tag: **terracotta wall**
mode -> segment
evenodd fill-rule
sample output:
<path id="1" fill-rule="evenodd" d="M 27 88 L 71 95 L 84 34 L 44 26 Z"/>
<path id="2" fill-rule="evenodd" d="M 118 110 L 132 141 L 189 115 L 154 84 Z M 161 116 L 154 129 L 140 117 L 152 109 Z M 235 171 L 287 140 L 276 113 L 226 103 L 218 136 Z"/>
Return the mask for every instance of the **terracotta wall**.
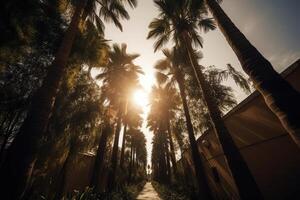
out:
<path id="1" fill-rule="evenodd" d="M 276 117 L 265 104 L 262 97 L 256 92 L 255 92 L 237 106 L 224 117 L 225 123 L 239 149 L 246 161 L 258 184 L 266 200 L 267 199 L 300 199 L 300 150 L 293 142 Z M 215 191 L 216 199 L 239 199 L 238 194 L 232 177 L 225 162 L 223 154 L 217 141 L 215 135 L 212 131 L 208 131 L 198 139 L 198 143 L 201 153 L 205 159 L 206 171 L 210 181 L 210 187 Z M 299 60 L 281 74 L 300 92 L 300 60 Z M 190 154 L 186 153 L 185 158 L 190 160 Z M 218 177 L 216 178 L 216 172 Z"/>

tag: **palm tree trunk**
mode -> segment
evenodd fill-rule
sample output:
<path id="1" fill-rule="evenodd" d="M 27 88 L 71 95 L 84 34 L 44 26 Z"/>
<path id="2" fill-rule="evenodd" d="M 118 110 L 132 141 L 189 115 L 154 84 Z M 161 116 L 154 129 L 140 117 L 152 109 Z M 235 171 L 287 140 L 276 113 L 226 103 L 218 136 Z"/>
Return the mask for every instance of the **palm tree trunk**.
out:
<path id="1" fill-rule="evenodd" d="M 81 14 L 85 4 L 84 0 L 78 4 L 76 8 L 70 24 L 56 55 L 55 59 L 46 76 L 41 87 L 38 90 L 34 96 L 32 103 L 27 116 L 23 123 L 21 128 L 9 150 L 4 164 L 1 169 L 0 192 L 3 199 L 9 199 L 11 200 L 20 199 L 24 194 L 31 177 L 32 171 L 34 167 L 39 147 L 40 140 L 42 137 L 46 128 L 56 95 L 58 91 L 60 81 L 64 73 L 69 55 L 77 32 Z"/>
<path id="2" fill-rule="evenodd" d="M 131 139 L 130 157 L 129 172 L 128 179 L 128 183 L 131 183 L 132 172 L 133 164 L 133 143 Z"/>
<path id="3" fill-rule="evenodd" d="M 160 129 L 157 134 L 159 134 L 159 151 L 162 152 L 158 155 L 159 157 L 159 175 L 159 179 L 160 183 L 167 183 L 167 167 L 166 154 L 164 142 L 163 138 L 163 134 Z"/>
<path id="4" fill-rule="evenodd" d="M 13 130 L 15 126 L 18 121 L 19 118 L 22 113 L 22 112 L 23 111 L 19 110 L 14 117 L 10 122 L 7 128 L 6 134 L 5 134 L 3 143 L 2 144 L 0 151 L 0 167 L 2 164 L 2 162 L 5 158 L 4 151 L 8 141 L 9 137 L 12 135 L 13 131 Z"/>
<path id="5" fill-rule="evenodd" d="M 9 136 L 10 136 L 9 131 L 10 133 L 10 128 L 14 120 L 14 116 L 12 113 L 11 115 L 8 120 L 9 120 L 7 126 L 8 127 L 5 127 L 3 131 L 4 139 L 1 145 L 0 154 L 0 167 L 2 163 L 4 150 L 7 144 Z"/>
<path id="6" fill-rule="evenodd" d="M 72 154 L 71 149 L 72 148 L 74 147 L 70 147 L 70 149 L 68 153 L 67 157 L 61 169 L 58 178 L 57 176 L 58 181 L 57 188 L 55 196 L 55 199 L 60 200 L 64 196 L 66 188 L 66 184 L 67 172 L 68 166 L 70 166 Z"/>
<path id="7" fill-rule="evenodd" d="M 120 160 L 120 168 L 123 169 L 124 165 L 124 160 L 125 148 L 126 138 L 127 124 L 124 125 L 123 135 L 122 146 Z"/>
<path id="8" fill-rule="evenodd" d="M 300 94 L 285 80 L 275 71 L 271 63 L 251 44 L 230 19 L 215 0 L 205 0 L 206 3 L 223 34 L 237 56 L 243 69 L 249 76 L 252 80 L 256 88 L 262 95 L 267 105 L 278 118 L 284 127 L 290 135 L 296 144 L 300 147 Z"/>
<path id="9" fill-rule="evenodd" d="M 134 175 L 135 177 L 136 175 L 138 163 L 137 158 L 137 147 L 135 147 L 134 150 L 134 169 L 133 167 L 134 171 L 133 169 Z"/>
<path id="10" fill-rule="evenodd" d="M 171 180 L 171 171 L 170 158 L 170 154 L 167 141 L 166 139 L 164 143 L 165 155 L 166 159 L 167 173 L 167 183 L 169 184 Z"/>
<path id="11" fill-rule="evenodd" d="M 204 100 L 204 102 L 207 106 L 211 122 L 214 130 L 222 148 L 228 165 L 230 169 L 238 190 L 241 199 L 263 199 L 262 195 L 257 184 L 248 167 L 247 164 L 240 153 L 231 136 L 221 116 L 221 113 L 218 107 L 212 90 L 209 84 L 206 80 L 200 68 L 196 68 L 197 64 L 192 54 L 193 50 L 191 45 L 187 38 L 187 35 L 184 35 L 184 40 L 188 55 L 194 72 L 194 76 L 202 93 Z"/>
<path id="12" fill-rule="evenodd" d="M 206 200 L 212 200 L 213 194 L 212 196 L 211 191 L 208 185 L 208 181 L 204 171 L 204 165 L 201 159 L 197 143 L 195 138 L 193 126 L 191 120 L 190 113 L 187 102 L 185 91 L 185 87 L 182 78 L 183 76 L 179 73 L 179 69 L 176 67 L 178 69 L 174 69 L 177 71 L 175 76 L 178 83 L 179 88 L 184 110 L 186 121 L 186 125 L 187 127 L 189 140 L 193 159 L 198 186 L 200 198 Z"/>
<path id="13" fill-rule="evenodd" d="M 100 175 L 102 171 L 104 162 L 104 159 L 106 151 L 107 142 L 110 131 L 111 133 L 111 128 L 109 124 L 107 123 L 108 124 L 104 124 L 104 128 L 102 130 L 101 137 L 100 137 L 98 146 L 95 158 L 95 160 L 92 173 L 90 184 L 90 187 L 94 188 L 94 191 L 97 191 L 99 185 L 99 181 Z"/>
<path id="14" fill-rule="evenodd" d="M 177 167 L 175 154 L 175 150 L 172 136 L 171 132 L 170 121 L 168 121 L 168 136 L 170 145 L 171 155 L 171 160 L 174 173 L 174 177 L 176 177 L 177 173 Z"/>
<path id="15" fill-rule="evenodd" d="M 110 192 L 113 188 L 114 190 L 116 174 L 118 162 L 118 146 L 120 133 L 121 125 L 121 112 L 119 112 L 118 115 L 117 123 L 116 128 L 114 141 L 112 154 L 111 161 L 111 167 L 110 174 L 108 178 L 108 189 Z"/>
<path id="16" fill-rule="evenodd" d="M 6 121 L 9 118 L 8 116 L 9 116 L 10 112 L 7 112 L 5 115 L 3 113 L 1 117 L 2 117 L 2 119 L 0 124 L 0 132 L 2 129 Z M 3 115 L 4 115 L 4 116 Z"/>

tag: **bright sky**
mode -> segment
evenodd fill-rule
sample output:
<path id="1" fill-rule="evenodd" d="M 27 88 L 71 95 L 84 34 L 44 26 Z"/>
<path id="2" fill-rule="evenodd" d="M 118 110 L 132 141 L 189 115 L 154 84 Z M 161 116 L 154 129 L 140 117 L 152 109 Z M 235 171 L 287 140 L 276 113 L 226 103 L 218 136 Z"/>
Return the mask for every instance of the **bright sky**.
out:
<path id="1" fill-rule="evenodd" d="M 255 46 L 262 52 L 265 57 L 269 59 L 277 70 L 281 71 L 295 61 L 300 58 L 300 47 L 299 43 L 300 27 L 300 11 L 299 13 L 300 4 L 299 0 L 262 0 L 224 0 L 222 7 L 235 23 Z M 154 83 L 154 73 L 153 66 L 156 61 L 162 57 L 161 52 L 153 53 L 153 40 L 146 40 L 149 24 L 152 19 L 157 16 L 157 10 L 152 0 L 140 0 L 137 8 L 129 11 L 131 19 L 123 22 L 123 32 L 121 32 L 112 25 L 108 24 L 106 27 L 106 38 L 111 40 L 115 43 L 127 43 L 129 53 L 138 53 L 141 55 L 135 62 L 143 68 L 145 75 L 140 77 L 141 84 L 144 88 L 144 92 L 139 92 L 134 99 L 140 99 L 141 104 L 144 109 L 144 120 L 149 109 L 147 106 L 147 95 L 150 91 L 151 87 Z M 203 36 L 204 42 L 202 65 L 215 65 L 223 68 L 228 62 L 238 69 L 241 69 L 238 60 L 220 32 L 217 30 Z M 146 129 L 146 121 L 144 121 L 142 130 L 145 134 L 147 140 L 148 160 L 150 162 L 152 134 Z M 234 87 L 236 90 L 237 99 L 240 101 L 245 98 L 245 95 Z"/>

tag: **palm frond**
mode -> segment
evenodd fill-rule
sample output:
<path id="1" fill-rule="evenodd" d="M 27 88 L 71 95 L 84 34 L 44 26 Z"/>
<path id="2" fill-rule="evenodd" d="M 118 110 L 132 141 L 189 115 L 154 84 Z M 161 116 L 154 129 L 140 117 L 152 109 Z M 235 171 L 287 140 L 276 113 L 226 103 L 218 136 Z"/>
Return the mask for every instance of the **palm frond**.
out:
<path id="1" fill-rule="evenodd" d="M 169 40 L 169 35 L 164 35 L 160 36 L 156 42 L 155 42 L 153 46 L 154 46 L 154 51 L 155 53 L 158 49 L 162 48 L 162 46 L 166 44 Z"/>
<path id="2" fill-rule="evenodd" d="M 245 93 L 249 94 L 251 91 L 249 84 L 247 80 L 244 75 L 240 72 L 234 69 L 231 64 L 227 64 L 227 69 L 229 74 L 235 82 L 240 88 L 244 90 Z"/>
<path id="3" fill-rule="evenodd" d="M 163 34 L 167 34 L 168 33 L 170 29 L 170 25 L 167 19 L 168 18 L 154 18 L 150 24 L 149 23 L 149 28 L 150 30 L 148 34 L 147 39 L 154 38 L 158 37 Z"/>
<path id="4" fill-rule="evenodd" d="M 170 62 L 166 59 L 160 59 L 162 60 L 158 60 L 156 64 L 155 63 L 154 68 L 160 71 L 164 71 L 169 69 L 170 65 Z"/>
<path id="5" fill-rule="evenodd" d="M 157 81 L 159 84 L 163 84 L 166 83 L 167 79 L 168 81 L 168 76 L 163 73 L 159 72 L 156 72 L 155 76 Z"/>
<path id="6" fill-rule="evenodd" d="M 95 24 L 97 28 L 97 32 L 98 31 L 100 35 L 104 35 L 105 26 L 103 22 L 100 17 L 96 16 L 95 17 Z"/>
<path id="7" fill-rule="evenodd" d="M 215 21 L 211 18 L 204 18 L 206 19 L 201 19 L 198 23 L 198 25 L 200 29 L 201 30 L 205 32 L 205 33 L 209 31 L 214 30 L 216 29 L 216 25 Z"/>
<path id="8" fill-rule="evenodd" d="M 130 18 L 129 15 L 124 6 L 121 2 L 117 1 L 112 1 L 110 5 L 110 8 L 111 12 L 116 13 L 114 14 L 122 19 L 126 19 L 128 20 Z"/>
<path id="9" fill-rule="evenodd" d="M 122 1 L 127 1 L 127 4 L 132 8 L 138 7 L 137 6 L 138 3 L 137 0 L 124 0 Z"/>

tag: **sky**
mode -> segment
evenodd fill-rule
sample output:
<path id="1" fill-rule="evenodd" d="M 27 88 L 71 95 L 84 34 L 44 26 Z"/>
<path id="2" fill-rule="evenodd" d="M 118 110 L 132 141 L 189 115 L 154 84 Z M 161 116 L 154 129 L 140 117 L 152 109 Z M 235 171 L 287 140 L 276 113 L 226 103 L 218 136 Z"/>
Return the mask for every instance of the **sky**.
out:
<path id="1" fill-rule="evenodd" d="M 278 72 L 282 71 L 296 60 L 300 58 L 300 44 L 299 40 L 300 32 L 300 0 L 223 0 L 222 7 L 236 25 L 246 36 L 252 43 L 273 65 Z M 123 33 L 111 24 L 107 24 L 105 32 L 106 38 L 112 40 L 112 43 L 127 43 L 127 52 L 140 54 L 140 57 L 136 59 L 136 64 L 140 65 L 145 73 L 140 79 L 141 83 L 144 88 L 144 95 L 137 95 L 141 96 L 140 103 L 143 107 L 144 112 L 143 117 L 146 118 L 149 107 L 145 98 L 150 91 L 153 84 L 155 83 L 153 67 L 157 60 L 164 58 L 161 52 L 154 53 L 153 48 L 154 41 L 145 39 L 149 31 L 148 26 L 152 19 L 157 16 L 158 12 L 152 0 L 139 0 L 137 9 L 132 9 L 128 8 L 131 20 L 122 22 L 123 28 Z M 213 65 L 222 68 L 228 63 L 232 64 L 236 69 L 241 70 L 240 65 L 235 55 L 218 29 L 201 36 L 204 38 L 204 46 L 202 50 L 204 56 L 200 63 L 205 66 Z M 147 140 L 148 160 L 150 162 L 152 134 L 146 127 L 145 119 L 142 128 Z M 236 97 L 239 102 L 247 96 L 235 87 L 230 80 L 227 84 L 234 88 Z"/>

